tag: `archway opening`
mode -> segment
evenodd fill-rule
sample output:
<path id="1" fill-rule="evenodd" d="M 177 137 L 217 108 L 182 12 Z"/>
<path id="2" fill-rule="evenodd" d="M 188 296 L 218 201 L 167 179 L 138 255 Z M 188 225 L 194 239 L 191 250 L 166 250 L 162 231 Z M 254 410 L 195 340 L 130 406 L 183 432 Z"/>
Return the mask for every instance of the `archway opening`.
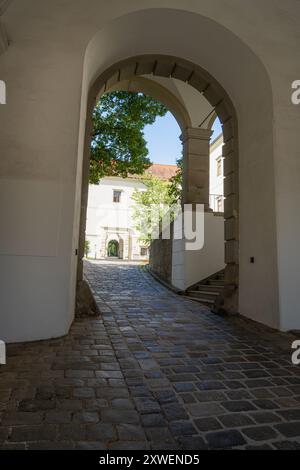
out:
<path id="1" fill-rule="evenodd" d="M 119 247 L 119 242 L 116 240 L 110 240 L 108 244 L 107 251 L 107 257 L 110 258 L 119 258 L 120 254 Z"/>
<path id="2" fill-rule="evenodd" d="M 183 186 L 183 203 L 198 204 L 203 204 L 205 211 L 205 217 L 209 218 L 210 208 L 209 179 L 209 160 L 208 156 L 211 131 L 211 126 L 216 116 L 221 120 L 223 136 L 222 157 L 224 161 L 224 192 L 225 196 L 224 207 L 225 231 L 225 284 L 223 289 L 221 309 L 235 313 L 238 309 L 239 249 L 239 227 L 238 188 L 238 153 L 237 122 L 235 110 L 226 92 L 214 78 L 198 66 L 184 60 L 167 56 L 142 56 L 126 60 L 115 65 L 101 75 L 95 82 L 90 92 L 89 108 L 90 118 L 96 95 L 98 97 L 112 88 L 117 86 L 124 80 L 132 79 L 136 80 L 139 76 L 156 78 L 177 80 L 192 87 L 208 104 L 210 108 L 196 128 L 181 124 L 184 153 Z M 89 150 L 91 127 L 91 118 L 87 121 L 83 193 L 83 208 L 87 208 L 84 199 L 87 191 Z M 81 219 L 81 241 L 84 235 L 85 215 L 84 210 Z M 217 200 L 217 204 L 220 209 L 224 201 Z M 81 269 L 79 264 L 79 279 Z"/>

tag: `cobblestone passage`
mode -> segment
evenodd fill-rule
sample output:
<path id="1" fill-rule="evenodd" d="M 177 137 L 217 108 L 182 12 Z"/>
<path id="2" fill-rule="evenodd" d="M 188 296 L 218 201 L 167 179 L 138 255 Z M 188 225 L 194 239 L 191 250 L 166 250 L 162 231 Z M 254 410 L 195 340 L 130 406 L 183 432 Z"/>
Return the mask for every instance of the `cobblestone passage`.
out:
<path id="1" fill-rule="evenodd" d="M 295 337 L 281 334 L 239 318 L 220 318 L 197 303 L 171 293 L 159 284 L 140 265 L 98 263 L 87 263 L 86 272 L 102 314 L 99 318 L 76 320 L 68 336 L 59 339 L 8 346 L 8 365 L 0 367 L 0 449 L 190 449 L 194 450 L 224 448 L 300 449 L 300 367 L 291 364 L 291 343 Z"/>

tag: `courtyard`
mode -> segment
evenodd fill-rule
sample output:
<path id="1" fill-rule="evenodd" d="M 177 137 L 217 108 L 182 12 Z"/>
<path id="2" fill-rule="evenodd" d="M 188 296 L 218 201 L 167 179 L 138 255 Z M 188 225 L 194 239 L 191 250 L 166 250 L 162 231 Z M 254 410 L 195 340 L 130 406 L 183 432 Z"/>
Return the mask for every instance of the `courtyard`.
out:
<path id="1" fill-rule="evenodd" d="M 86 449 L 111 450 L 140 449 L 144 450 L 177 449 L 187 450 L 218 449 L 300 449 L 300 366 L 292 365 L 291 359 L 293 335 L 284 334 L 239 317 L 219 317 L 200 304 L 173 293 L 154 280 L 145 266 L 127 262 L 85 262 L 85 275 L 90 284 L 101 313 L 99 317 L 76 319 L 69 334 L 62 338 L 43 341 L 8 345 L 7 365 L 0 368 L 0 449 Z"/>

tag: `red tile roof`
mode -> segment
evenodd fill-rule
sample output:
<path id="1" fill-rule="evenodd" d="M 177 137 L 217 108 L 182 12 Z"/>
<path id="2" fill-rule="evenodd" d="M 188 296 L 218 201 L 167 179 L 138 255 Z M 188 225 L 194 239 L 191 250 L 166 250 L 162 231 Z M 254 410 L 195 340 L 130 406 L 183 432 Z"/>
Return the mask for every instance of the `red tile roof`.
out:
<path id="1" fill-rule="evenodd" d="M 175 165 L 174 165 L 152 164 L 146 171 L 147 174 L 150 174 L 158 178 L 166 181 L 173 177 L 177 173 L 178 169 L 179 168 Z"/>

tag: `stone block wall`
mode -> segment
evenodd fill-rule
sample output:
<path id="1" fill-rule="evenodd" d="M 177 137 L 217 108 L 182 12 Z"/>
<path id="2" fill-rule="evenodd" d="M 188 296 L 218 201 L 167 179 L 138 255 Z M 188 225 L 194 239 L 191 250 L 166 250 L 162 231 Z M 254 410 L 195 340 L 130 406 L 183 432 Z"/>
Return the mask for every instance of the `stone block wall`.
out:
<path id="1" fill-rule="evenodd" d="M 161 278 L 166 282 L 171 283 L 172 279 L 172 248 L 173 242 L 172 238 L 170 239 L 161 239 L 153 240 L 150 247 L 150 256 L 149 261 L 150 269 Z"/>

